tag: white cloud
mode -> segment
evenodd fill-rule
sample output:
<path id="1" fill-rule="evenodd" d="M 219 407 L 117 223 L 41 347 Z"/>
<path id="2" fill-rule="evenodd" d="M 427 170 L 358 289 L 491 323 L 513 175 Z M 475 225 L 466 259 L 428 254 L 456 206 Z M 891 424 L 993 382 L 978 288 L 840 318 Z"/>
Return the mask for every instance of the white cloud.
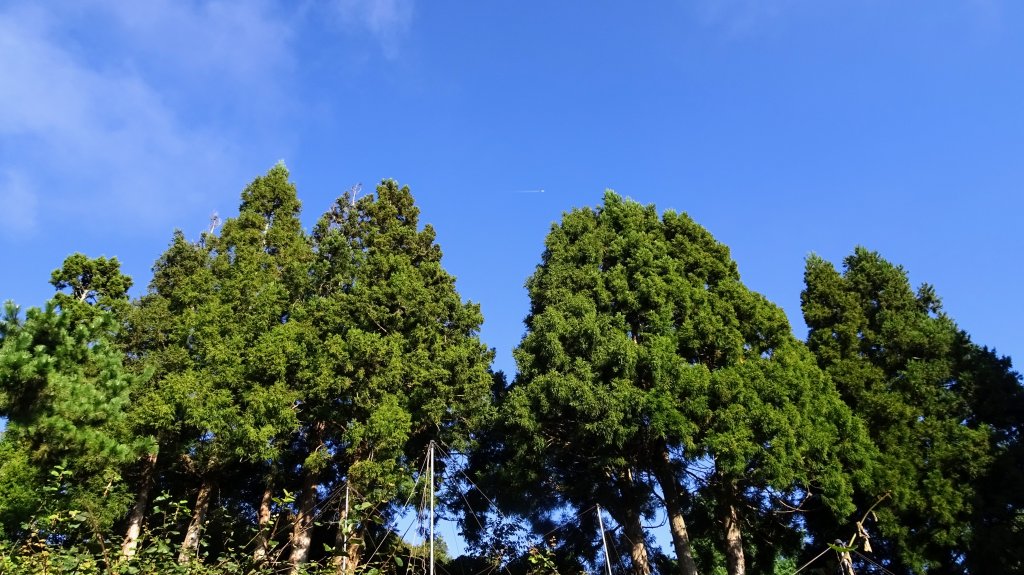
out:
<path id="1" fill-rule="evenodd" d="M 390 58 L 395 58 L 398 54 L 402 38 L 409 31 L 414 13 L 414 0 L 336 0 L 336 5 L 344 23 L 350 26 L 358 26 L 366 29 L 378 40 L 385 55 Z"/>
<path id="2" fill-rule="evenodd" d="M 13 171 L 7 171 L 0 175 L 0 206 L 4 206 L 0 214 L 0 236 L 15 238 L 16 237 L 31 236 L 36 229 L 37 219 L 38 200 L 35 193 L 31 190 L 23 176 Z"/>
<path id="3" fill-rule="evenodd" d="M 282 99 L 269 79 L 289 64 L 288 29 L 265 10 L 242 10 L 220 3 L 163 2 L 72 4 L 53 10 L 51 4 L 12 4 L 0 10 L 0 137 L 8 150 L 0 169 L 16 170 L 18 185 L 3 193 L 32 206 L 30 189 L 46 190 L 47 218 L 58 218 L 98 229 L 113 225 L 143 229 L 157 223 L 163 227 L 182 223 L 179 217 L 188 210 L 207 210 L 218 203 L 206 197 L 214 193 L 229 198 L 236 192 L 242 153 L 234 141 L 251 144 L 250 121 Z M 99 48 L 77 38 L 69 27 L 99 25 L 107 35 Z M 222 109 L 229 120 L 216 117 Z"/>
<path id="4" fill-rule="evenodd" d="M 96 0 L 96 6 L 116 21 L 136 52 L 191 75 L 202 74 L 247 83 L 266 79 L 266 72 L 293 64 L 288 45 L 293 38 L 287 15 L 276 13 L 272 5 L 265 2 L 230 2 L 214 1 L 194 3 L 171 0 L 149 0 L 145 2 L 125 2 L 118 0 Z"/>

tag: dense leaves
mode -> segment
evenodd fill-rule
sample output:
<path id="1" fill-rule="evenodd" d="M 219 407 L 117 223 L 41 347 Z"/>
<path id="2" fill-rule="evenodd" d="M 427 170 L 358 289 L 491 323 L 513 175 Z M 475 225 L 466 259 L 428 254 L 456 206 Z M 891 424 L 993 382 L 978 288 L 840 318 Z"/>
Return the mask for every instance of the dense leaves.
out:
<path id="1" fill-rule="evenodd" d="M 859 478 L 859 506 L 864 509 L 880 498 L 886 498 L 876 509 L 879 537 L 871 542 L 891 570 L 898 572 L 972 572 L 974 566 L 989 565 L 1015 544 L 994 553 L 988 538 L 1021 543 L 1020 512 L 1019 486 L 1002 482 L 1021 475 L 1019 428 L 1024 398 L 1018 376 L 1010 370 L 1009 362 L 976 345 L 943 312 L 933 287 L 926 285 L 912 291 L 905 270 L 860 247 L 844 261 L 843 274 L 818 257 L 808 258 L 803 297 L 803 313 L 810 328 L 808 344 L 836 383 L 846 402 L 867 424 L 879 452 L 871 475 Z M 1016 565 L 1001 565 L 1007 572 L 1022 568 L 1018 557 Z M 1005 506 L 997 511 L 993 503 L 998 500 Z"/>
<path id="2" fill-rule="evenodd" d="M 850 510 L 850 482 L 839 469 L 840 461 L 862 461 L 870 448 L 860 426 L 802 344 L 793 338 L 782 310 L 744 286 L 726 248 L 684 214 L 658 212 L 608 192 L 602 207 L 570 211 L 550 232 L 541 264 L 527 283 L 532 303 L 525 336 L 515 355 L 521 371 L 502 402 L 504 443 L 508 479 L 544 496 L 553 512 L 566 505 L 581 510 L 599 503 L 623 528 L 636 574 L 651 570 L 641 519 L 653 518 L 663 504 L 670 521 L 679 564 L 684 574 L 714 567 L 695 565 L 685 519 L 687 502 L 696 497 L 713 502 L 718 537 L 728 551 L 728 571 L 739 574 L 746 568 L 740 524 L 769 523 L 780 502 L 812 492 L 840 515 Z"/>
<path id="3" fill-rule="evenodd" d="M 540 263 L 526 284 L 531 301 L 513 380 L 488 371 L 493 354 L 479 339 L 481 308 L 462 299 L 408 188 L 386 179 L 370 194 L 345 193 L 306 232 L 301 223 L 301 203 L 282 163 L 244 187 L 237 214 L 192 240 L 179 230 L 156 261 L 146 294 L 132 301 L 117 259 L 71 254 L 49 280 L 58 293 L 40 310 L 7 306 L 0 327 L 0 570 L 13 573 L 282 573 L 321 572 L 374 575 L 423 572 L 427 546 L 406 543 L 393 527 L 428 491 L 422 458 L 434 446 L 443 508 L 460 519 L 472 555 L 438 560 L 448 574 L 474 575 L 500 568 L 513 575 L 551 575 L 601 569 L 608 558 L 620 574 L 789 573 L 812 558 L 807 571 L 827 572 L 845 560 L 870 573 L 875 562 L 896 573 L 1024 573 L 1024 447 L 1021 442 L 1024 392 L 1008 358 L 975 343 L 943 312 L 933 288 L 911 289 L 904 270 L 859 247 L 839 271 L 819 257 L 808 258 L 802 309 L 810 330 L 806 344 L 796 339 L 782 310 L 744 285 L 727 248 L 684 213 L 656 210 L 608 192 L 598 207 L 572 210 L 551 227 Z M 662 550 L 650 526 L 663 519 L 671 535 L 671 551 Z"/>
<path id="4" fill-rule="evenodd" d="M 107 528 L 117 517 L 122 500 L 119 469 L 140 447 L 138 441 L 124 433 L 124 414 L 130 388 L 142 382 L 123 369 L 121 355 L 105 337 L 112 330 L 110 316 L 102 313 L 85 322 L 75 322 L 70 314 L 60 313 L 52 301 L 45 309 L 30 308 L 22 319 L 14 305 L 9 303 L 0 324 L 0 412 L 7 420 L 0 446 L 4 456 L 0 464 L 0 514 L 4 533 L 13 534 L 45 528 L 30 521 L 44 495 L 40 488 L 52 470 L 62 468 L 66 481 L 59 493 L 48 498 L 48 510 L 90 509 L 94 529 Z"/>

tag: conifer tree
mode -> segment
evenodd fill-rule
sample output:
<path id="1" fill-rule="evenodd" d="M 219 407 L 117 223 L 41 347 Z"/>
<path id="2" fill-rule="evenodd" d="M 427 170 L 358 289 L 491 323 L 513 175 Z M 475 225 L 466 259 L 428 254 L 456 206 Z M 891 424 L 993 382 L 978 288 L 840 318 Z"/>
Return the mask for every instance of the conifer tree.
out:
<path id="1" fill-rule="evenodd" d="M 966 568 L 973 573 L 1024 573 L 1024 489 L 1019 488 L 1024 484 L 1024 389 L 1019 373 L 1013 370 L 1010 358 L 999 356 L 995 351 L 972 342 L 965 332 L 961 332 L 956 347 L 957 390 L 968 398 L 971 414 L 970 425 L 986 425 L 990 430 L 990 445 L 992 462 L 974 486 L 969 550 L 965 559 Z"/>
<path id="2" fill-rule="evenodd" d="M 61 267 L 52 272 L 50 282 L 59 292 L 53 297 L 57 305 L 66 313 L 77 313 L 82 316 L 79 320 L 86 320 L 103 312 L 111 312 L 118 323 L 123 322 L 129 306 L 128 291 L 133 283 L 131 278 L 121 273 L 120 264 L 116 257 L 110 258 L 102 257 L 91 259 L 80 253 L 76 253 L 65 259 Z"/>
<path id="3" fill-rule="evenodd" d="M 714 501 L 729 573 L 745 572 L 741 525 L 743 514 L 766 514 L 776 502 L 767 496 L 751 502 L 751 494 L 774 493 L 781 497 L 814 491 L 839 514 L 848 510 L 849 484 L 837 470 L 842 456 L 856 458 L 865 447 L 862 430 L 802 345 L 794 339 L 782 311 L 743 285 L 726 248 L 686 215 L 668 211 L 660 219 L 653 206 L 642 206 L 608 191 L 600 208 L 572 210 L 549 232 L 541 264 L 526 284 L 532 300 L 526 335 L 515 353 L 520 372 L 502 405 L 519 446 L 509 442 L 517 465 L 541 467 L 524 478 L 537 480 L 578 510 L 599 502 L 621 524 L 629 540 L 634 572 L 641 575 L 651 571 L 640 519 L 651 510 L 651 497 L 659 491 L 664 500 L 681 573 L 698 572 L 685 519 L 686 503 L 698 496 Z M 698 485 L 685 479 L 696 462 L 709 469 Z M 644 482 L 653 475 L 658 487 Z"/>
<path id="4" fill-rule="evenodd" d="M 455 288 L 454 278 L 443 269 L 434 231 L 429 225 L 420 228 L 419 214 L 409 190 L 387 179 L 378 186 L 375 194 L 357 198 L 350 192 L 342 196 L 316 226 L 313 237 L 316 254 L 311 295 L 299 315 L 315 334 L 305 349 L 312 367 L 303 384 L 299 410 L 303 479 L 292 541 L 291 562 L 295 569 L 308 558 L 311 513 L 319 488 L 330 486 L 338 494 L 346 484 L 365 506 L 346 521 L 339 521 L 338 543 L 345 542 L 349 572 L 359 567 L 363 543 L 375 518 L 385 521 L 411 487 L 412 476 L 430 441 L 441 441 L 457 447 L 466 445 L 471 430 L 487 408 L 490 379 L 487 369 L 492 355 L 476 336 L 482 321 L 478 305 L 463 302 Z M 350 534 L 341 530 L 354 524 Z"/>
<path id="5" fill-rule="evenodd" d="M 170 246 L 155 263 L 148 293 L 135 302 L 128 315 L 127 325 L 121 340 L 126 350 L 130 367 L 136 371 L 148 371 L 152 376 L 148 385 L 134 391 L 128 416 L 130 428 L 135 435 L 149 439 L 149 447 L 128 474 L 135 486 L 135 500 L 128 517 L 122 549 L 122 556 L 132 557 L 135 553 L 153 491 L 158 484 L 159 453 L 169 454 L 169 467 L 173 465 L 175 457 L 184 452 L 186 441 L 198 433 L 186 415 L 191 404 L 187 389 L 178 388 L 182 374 L 194 368 L 195 362 L 193 330 L 189 322 L 195 312 L 210 296 L 209 253 L 204 244 L 188 242 L 180 231 L 175 231 Z"/>
<path id="6" fill-rule="evenodd" d="M 311 247 L 298 219 L 301 206 L 284 164 L 277 164 L 263 177 L 255 179 L 242 193 L 238 217 L 226 221 L 220 235 L 206 240 L 214 249 L 213 274 L 217 278 L 219 297 L 227 305 L 232 331 L 226 344 L 236 356 L 238 371 L 224 380 L 242 411 L 230 438 L 234 457 L 257 463 L 268 471 L 261 502 L 274 490 L 274 469 L 298 424 L 294 409 L 299 378 L 306 360 L 297 341 L 305 327 L 297 321 L 295 314 L 307 293 L 307 285 L 312 254 Z M 266 549 L 261 524 L 257 544 L 257 555 Z"/>
<path id="7" fill-rule="evenodd" d="M 995 534 L 976 513 L 983 509 L 1010 535 L 1015 529 L 1004 512 L 1019 513 L 1021 499 L 994 485 L 991 474 L 999 457 L 1010 477 L 1020 477 L 1019 438 L 1022 398 L 1018 375 L 1011 371 L 1009 362 L 974 344 L 943 311 L 934 289 L 926 284 L 912 291 L 905 269 L 884 260 L 879 254 L 859 247 L 845 260 L 842 273 L 816 255 L 807 260 L 802 298 L 804 317 L 809 327 L 808 342 L 820 365 L 833 377 L 845 401 L 866 422 L 879 453 L 872 473 L 858 482 L 857 504 L 862 510 L 883 499 L 875 509 L 878 525 L 869 545 L 890 571 L 901 573 L 962 573 L 972 565 L 993 565 L 1008 552 L 992 552 L 980 534 Z M 1002 513 L 987 504 L 988 495 L 1002 503 Z M 828 538 L 828 527 L 816 525 L 815 529 Z M 973 551 L 987 549 L 987 558 Z M 989 494 L 981 489 L 995 487 Z M 1018 542 L 1022 531 L 1016 526 Z"/>
<path id="8" fill-rule="evenodd" d="M 185 471 L 196 478 L 195 505 L 181 546 L 180 561 L 195 558 L 212 495 L 235 461 L 266 465 L 277 460 L 296 424 L 290 366 L 295 360 L 286 342 L 292 329 L 292 309 L 300 301 L 311 252 L 298 220 L 300 206 L 286 168 L 279 164 L 244 189 L 238 217 L 227 220 L 220 234 L 206 233 L 200 242 L 190 243 L 177 231 L 169 249 L 156 263 L 149 294 L 142 299 L 135 314 L 130 336 L 140 362 L 154 371 L 154 385 L 137 397 L 136 428 L 152 435 L 160 445 L 174 449 L 185 463 Z M 125 543 L 126 556 L 148 498 L 156 455 L 154 451 L 143 461 L 137 504 Z"/>
<path id="9" fill-rule="evenodd" d="M 85 511 L 94 534 L 112 525 L 127 504 L 118 487 L 120 466 L 132 457 L 138 446 L 123 433 L 124 410 L 131 387 L 138 382 L 123 368 L 119 351 L 108 340 L 116 325 L 109 314 L 101 312 L 87 321 L 76 321 L 74 314 L 61 311 L 52 299 L 44 309 L 30 308 L 23 319 L 19 317 L 18 308 L 9 302 L 0 325 L 0 415 L 8 420 L 1 442 L 7 455 L 0 464 L 0 484 L 14 492 L 1 494 L 0 512 L 6 533 L 16 533 L 29 515 L 42 511 L 41 493 L 36 490 L 51 481 L 50 472 L 61 469 L 60 501 L 51 503 L 50 513 L 72 509 Z M 34 529 L 46 530 L 44 524 Z"/>
<path id="10" fill-rule="evenodd" d="M 9 419 L 3 439 L 4 460 L 0 481 L 13 490 L 3 495 L 7 526 L 22 524 L 28 515 L 40 511 L 39 488 L 49 482 L 49 472 L 62 468 L 61 479 L 68 484 L 62 503 L 87 511 L 93 529 L 108 526 L 119 516 L 125 501 L 120 480 L 120 466 L 144 446 L 124 429 L 124 412 L 131 387 L 145 382 L 145 376 L 131 376 L 122 366 L 121 354 L 113 343 L 128 305 L 127 291 L 132 280 L 121 273 L 117 258 L 91 258 L 75 253 L 51 274 L 51 283 L 58 291 L 44 309 L 31 308 L 22 321 L 14 304 L 8 304 L 0 333 L 2 340 L 0 379 L 3 383 L 3 416 Z M 17 516 L 23 521 L 12 523 Z"/>

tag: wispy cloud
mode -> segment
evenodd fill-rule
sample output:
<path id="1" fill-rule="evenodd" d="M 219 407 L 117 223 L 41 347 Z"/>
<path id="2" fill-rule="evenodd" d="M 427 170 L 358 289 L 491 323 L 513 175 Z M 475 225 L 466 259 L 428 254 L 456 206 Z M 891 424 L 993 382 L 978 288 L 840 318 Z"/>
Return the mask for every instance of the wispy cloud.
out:
<path id="1" fill-rule="evenodd" d="M 343 23 L 349 26 L 357 26 L 371 33 L 379 43 L 386 57 L 397 58 L 403 37 L 407 34 L 412 23 L 415 8 L 413 0 L 336 0 L 336 6 Z"/>
<path id="2" fill-rule="evenodd" d="M 179 73 L 216 77 L 222 80 L 247 84 L 257 80 L 265 80 L 267 72 L 293 65 L 289 44 L 292 39 L 291 18 L 277 11 L 275 5 L 265 2 L 183 2 L 171 0 L 149 0 L 145 2 L 125 2 L 117 0 L 95 0 L 95 5 L 113 19 L 138 56 L 155 60 Z"/>
<path id="3" fill-rule="evenodd" d="M 265 11 L 232 9 L 229 4 L 157 1 L 144 3 L 10 4 L 0 11 L 0 68 L 5 74 L 0 86 L 0 134 L 6 149 L 0 162 L 0 173 L 16 174 L 5 187 L 5 198 L 21 199 L 32 210 L 32 190 L 46 190 L 47 217 L 101 229 L 113 225 L 140 228 L 172 222 L 189 208 L 205 210 L 204 197 L 212 193 L 232 192 L 234 169 L 242 161 L 232 140 L 236 126 L 223 124 L 202 110 L 224 111 L 230 121 L 240 122 L 239 111 L 275 94 L 272 82 L 254 97 L 252 87 L 288 64 L 287 30 Z M 98 48 L 77 37 L 70 26 L 100 25 L 108 35 Z"/>

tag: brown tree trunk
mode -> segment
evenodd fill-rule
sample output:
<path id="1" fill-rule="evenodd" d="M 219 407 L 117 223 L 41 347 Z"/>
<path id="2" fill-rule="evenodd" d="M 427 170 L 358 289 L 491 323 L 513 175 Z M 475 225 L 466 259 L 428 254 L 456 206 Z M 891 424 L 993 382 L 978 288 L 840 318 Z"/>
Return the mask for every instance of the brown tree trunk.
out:
<path id="1" fill-rule="evenodd" d="M 613 506 L 605 508 L 619 524 L 623 529 L 623 534 L 627 541 L 631 558 L 633 575 L 650 575 L 651 568 L 646 546 L 645 535 L 641 522 L 640 506 L 643 498 L 636 486 L 631 469 L 618 474 L 620 499 Z"/>
<path id="2" fill-rule="evenodd" d="M 316 499 L 316 494 L 319 483 L 319 471 L 311 471 L 308 465 L 303 468 L 303 482 L 297 512 L 294 518 L 292 535 L 290 539 L 291 551 L 289 558 L 289 573 L 293 574 L 298 573 L 302 564 L 307 561 L 312 540 L 314 519 L 313 515 Z M 310 444 L 317 447 L 310 453 L 310 457 L 324 446 L 323 435 L 326 424 L 322 421 L 315 422 L 309 432 Z"/>
<path id="3" fill-rule="evenodd" d="M 336 549 L 341 550 L 342 554 L 332 559 L 335 570 L 338 575 L 352 575 L 359 569 L 362 550 L 362 531 L 361 526 L 354 526 L 346 538 L 342 530 L 342 525 L 339 525 L 339 530 L 335 537 Z"/>
<path id="4" fill-rule="evenodd" d="M 728 503 L 722 506 L 722 518 L 725 534 L 727 565 L 727 570 L 730 575 L 745 575 L 745 561 L 739 515 L 735 505 Z"/>
<path id="5" fill-rule="evenodd" d="M 360 565 L 362 550 L 362 546 L 363 540 L 361 527 L 356 527 L 350 535 L 348 539 L 346 553 L 347 560 L 343 563 L 345 568 L 343 575 L 352 575 L 356 572 Z"/>
<path id="6" fill-rule="evenodd" d="M 673 470 L 667 447 L 662 446 L 659 459 L 654 462 L 654 471 L 665 498 L 666 510 L 668 516 L 671 535 L 676 553 L 678 565 L 682 575 L 699 575 L 694 559 L 683 512 L 684 503 L 681 488 Z"/>
<path id="7" fill-rule="evenodd" d="M 269 542 L 270 538 L 268 532 L 270 520 L 272 515 L 271 508 L 273 493 L 271 480 L 268 478 L 259 506 L 258 515 L 257 534 L 255 540 L 256 545 L 253 556 L 254 563 L 260 563 L 266 559 L 269 553 Z"/>
<path id="8" fill-rule="evenodd" d="M 349 491 L 347 484 L 344 499 L 339 509 L 339 518 L 338 525 L 335 537 L 335 543 L 334 548 L 337 555 L 331 559 L 337 575 L 351 575 L 354 571 L 357 564 L 353 562 L 349 547 L 350 540 L 350 535 L 355 535 L 355 531 L 349 524 Z"/>
<path id="9" fill-rule="evenodd" d="M 214 484 L 208 473 L 202 480 L 197 496 L 193 514 L 180 550 L 178 559 L 179 563 L 187 563 L 197 556 L 201 533 L 212 493 L 214 488 Z"/>
<path id="10" fill-rule="evenodd" d="M 625 521 L 623 525 L 624 534 L 627 540 L 629 546 L 632 563 L 632 569 L 633 575 L 651 575 L 651 569 L 645 541 L 645 534 L 642 527 L 640 514 L 631 505 L 627 505 L 624 515 Z"/>
<path id="11" fill-rule="evenodd" d="M 293 574 L 298 572 L 301 566 L 308 558 L 311 544 L 314 518 L 313 516 L 318 484 L 318 473 L 306 469 L 303 473 L 303 481 L 302 490 L 298 504 L 298 510 L 295 516 L 291 538 L 291 553 L 289 559 L 290 567 L 289 572 Z"/>
<path id="12" fill-rule="evenodd" d="M 138 491 L 135 502 L 129 515 L 125 538 L 122 545 L 122 557 L 131 558 L 135 554 L 145 515 L 153 485 L 158 453 L 146 454 L 142 459 L 142 467 Z"/>

